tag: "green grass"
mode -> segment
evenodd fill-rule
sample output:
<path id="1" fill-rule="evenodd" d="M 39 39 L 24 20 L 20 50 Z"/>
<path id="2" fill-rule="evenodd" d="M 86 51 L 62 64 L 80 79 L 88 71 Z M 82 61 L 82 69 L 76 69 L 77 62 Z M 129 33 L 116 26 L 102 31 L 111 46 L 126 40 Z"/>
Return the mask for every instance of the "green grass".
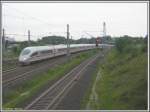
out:
<path id="1" fill-rule="evenodd" d="M 101 77 L 97 84 L 97 91 L 99 98 L 98 109 L 146 109 L 147 107 L 147 55 L 146 53 L 142 53 L 137 55 L 133 57 L 132 55 L 128 54 L 121 54 L 119 55 L 114 52 L 116 51 L 112 51 L 108 56 L 104 65 L 100 67 L 102 68 L 100 69 L 101 75 Z"/>
<path id="2" fill-rule="evenodd" d="M 99 72 L 100 78 L 96 81 L 95 78 L 94 79 L 93 84 L 96 82 L 96 89 L 96 93 L 98 97 L 96 100 L 90 99 L 91 94 L 93 97 L 94 95 L 92 91 L 93 86 L 90 86 L 88 91 L 85 97 L 86 101 L 84 102 L 83 103 L 83 109 L 86 109 L 87 105 L 89 109 L 96 110 L 146 110 L 147 108 L 147 90 L 148 72 L 147 45 L 147 41 L 143 38 L 131 38 L 121 37 L 117 39 L 115 47 L 106 55 L 103 61 L 103 64 L 100 64 L 98 68 L 97 76 Z"/>
<path id="3" fill-rule="evenodd" d="M 21 104 L 32 97 L 33 96 L 44 86 L 50 81 L 52 81 L 62 76 L 66 73 L 68 72 L 83 61 L 90 57 L 94 55 L 99 51 L 95 49 L 96 50 L 93 50 L 81 53 L 81 54 L 62 65 L 58 65 L 58 66 L 52 69 L 49 69 L 48 73 L 42 74 L 38 76 L 33 78 L 33 79 L 23 82 L 23 84 L 18 87 L 13 89 L 12 91 L 8 93 L 4 93 L 3 95 L 3 99 L 5 99 L 5 102 L 3 104 L 3 108 L 6 109 L 19 108 Z"/>
<path id="4" fill-rule="evenodd" d="M 137 42 L 135 46 L 132 41 L 131 44 L 127 43 L 120 47 L 123 47 L 123 49 L 120 53 L 115 46 L 104 59 L 104 63 L 99 65 L 100 79 L 97 81 L 96 86 L 96 92 L 98 96 L 98 101 L 96 102 L 92 102 L 90 105 L 90 109 L 97 110 L 146 110 L 147 108 L 147 94 L 148 70 L 148 62 L 147 58 L 146 45 L 140 39 L 140 42 Z M 88 99 L 86 102 L 90 102 L 90 97 L 89 93 L 87 93 Z M 84 104 L 84 108 L 85 108 L 87 104 L 88 103 Z"/>

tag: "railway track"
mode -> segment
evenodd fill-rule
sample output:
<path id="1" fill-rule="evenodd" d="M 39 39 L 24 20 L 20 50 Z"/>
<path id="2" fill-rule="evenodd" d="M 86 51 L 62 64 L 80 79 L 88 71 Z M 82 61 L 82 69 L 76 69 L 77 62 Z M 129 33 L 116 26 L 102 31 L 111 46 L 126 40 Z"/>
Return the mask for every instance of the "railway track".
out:
<path id="1" fill-rule="evenodd" d="M 13 71 L 17 69 L 17 67 L 13 67 L 15 68 L 11 68 L 7 70 L 2 71 L 3 74 Z"/>
<path id="2" fill-rule="evenodd" d="M 6 59 L 2 60 L 3 65 L 3 69 L 2 72 L 5 73 L 17 68 L 18 62 L 17 58 L 13 59 L 4 60 Z"/>
<path id="3" fill-rule="evenodd" d="M 41 62 L 40 63 L 32 64 L 27 66 L 19 66 L 19 64 L 15 68 L 11 68 L 7 70 L 4 70 L 2 72 L 3 73 L 3 78 L 7 77 L 8 76 L 11 75 L 11 78 L 14 73 L 13 72 L 15 71 L 15 72 L 21 71 L 21 72 L 25 72 L 26 70 L 33 69 L 40 66 L 43 66 L 44 64 L 47 64 L 47 62 L 50 62 L 53 61 L 54 59 L 51 59 L 51 60 L 46 60 L 46 61 L 45 60 Z M 46 63 L 45 63 L 46 62 Z"/>
<path id="4" fill-rule="evenodd" d="M 59 57 L 57 57 L 50 60 L 45 61 L 41 63 L 31 65 L 23 67 L 18 67 L 9 71 L 5 73 L 3 73 L 2 78 L 3 89 L 6 88 L 11 87 L 11 86 L 19 84 L 19 82 L 21 82 L 28 79 L 33 76 L 41 73 L 47 71 L 50 67 L 54 67 L 67 61 L 67 57 L 63 56 Z M 72 54 L 71 56 L 72 58 L 78 55 L 80 53 L 75 53 L 77 54 Z"/>
<path id="5" fill-rule="evenodd" d="M 29 79 L 29 77 L 31 77 L 37 74 L 37 73 L 39 74 L 47 70 L 51 67 L 54 67 L 58 65 L 59 64 L 61 64 L 65 62 L 66 60 L 66 58 L 62 57 L 64 58 L 60 58 L 56 60 L 53 60 L 49 61 L 49 63 L 44 64 L 46 65 L 42 64 L 41 66 L 41 64 L 37 66 L 32 67 L 30 66 L 32 68 L 28 69 L 29 67 L 28 68 L 23 70 L 24 71 L 18 72 L 19 73 L 13 71 L 13 70 L 9 72 L 9 75 L 3 75 L 3 81 L 2 79 L 3 88 L 4 88 L 15 85 L 16 84 L 19 82 L 21 82 L 25 80 Z"/>
<path id="6" fill-rule="evenodd" d="M 69 89 L 73 88 L 72 87 L 76 82 L 82 75 L 82 72 L 91 64 L 101 55 L 99 54 L 96 55 L 90 58 L 83 62 L 72 70 L 59 80 L 55 83 L 49 88 L 33 101 L 28 105 L 24 108 L 27 110 L 42 110 L 55 109 L 59 103 L 60 101 Z"/>

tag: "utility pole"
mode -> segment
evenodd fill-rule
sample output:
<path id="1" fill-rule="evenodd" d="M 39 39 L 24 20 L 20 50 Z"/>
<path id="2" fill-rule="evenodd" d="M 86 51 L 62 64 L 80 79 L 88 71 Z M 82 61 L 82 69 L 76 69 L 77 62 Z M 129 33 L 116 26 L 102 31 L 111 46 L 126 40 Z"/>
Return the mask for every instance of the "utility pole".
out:
<path id="1" fill-rule="evenodd" d="M 31 44 L 30 39 L 30 30 L 28 30 L 28 46 L 32 45 Z"/>
<path id="2" fill-rule="evenodd" d="M 69 36 L 69 24 L 67 24 L 67 55 L 69 60 L 70 54 L 70 49 Z"/>
<path id="3" fill-rule="evenodd" d="M 106 43 L 107 39 L 106 38 L 106 24 L 107 23 L 103 22 L 103 43 Z"/>
<path id="4" fill-rule="evenodd" d="M 2 32 L 2 46 L 4 52 L 5 50 L 5 29 L 3 29 Z"/>

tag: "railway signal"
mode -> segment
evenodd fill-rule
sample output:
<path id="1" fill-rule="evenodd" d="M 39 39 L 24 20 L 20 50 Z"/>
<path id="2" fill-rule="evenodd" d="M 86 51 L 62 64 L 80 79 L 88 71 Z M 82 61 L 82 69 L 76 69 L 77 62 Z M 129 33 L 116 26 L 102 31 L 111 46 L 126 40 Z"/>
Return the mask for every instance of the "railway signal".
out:
<path id="1" fill-rule="evenodd" d="M 97 37 L 96 40 L 96 46 L 99 46 L 97 45 L 102 43 L 102 39 L 99 37 Z"/>

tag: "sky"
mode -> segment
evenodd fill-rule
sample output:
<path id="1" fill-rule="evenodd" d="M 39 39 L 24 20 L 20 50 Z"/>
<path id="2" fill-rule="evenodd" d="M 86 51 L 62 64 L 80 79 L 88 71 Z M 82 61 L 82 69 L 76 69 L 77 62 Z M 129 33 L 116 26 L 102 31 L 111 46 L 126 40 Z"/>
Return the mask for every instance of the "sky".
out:
<path id="1" fill-rule="evenodd" d="M 73 39 L 78 39 L 82 37 L 90 38 L 89 34 L 96 37 L 98 36 L 102 36 L 103 32 L 103 22 L 107 23 L 106 24 L 106 35 L 117 36 L 129 35 L 132 36 L 145 36 L 147 33 L 147 3 L 2 3 L 2 26 L 5 30 L 5 35 L 11 37 L 16 39 L 14 40 L 22 41 L 27 40 L 28 29 L 31 33 L 31 40 L 36 40 L 44 36 L 53 35 L 58 35 L 66 37 L 67 24 L 69 24 L 70 35 L 71 35 Z"/>

